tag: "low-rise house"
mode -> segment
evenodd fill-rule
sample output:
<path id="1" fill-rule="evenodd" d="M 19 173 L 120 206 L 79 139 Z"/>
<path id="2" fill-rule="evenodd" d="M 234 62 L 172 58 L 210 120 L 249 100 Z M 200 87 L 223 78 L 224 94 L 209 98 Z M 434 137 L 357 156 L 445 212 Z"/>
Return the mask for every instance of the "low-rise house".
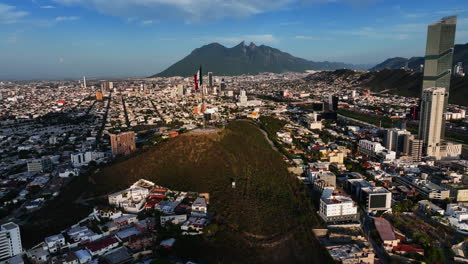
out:
<path id="1" fill-rule="evenodd" d="M 103 257 L 104 263 L 109 264 L 120 264 L 133 263 L 133 259 L 134 260 L 132 256 L 126 247 L 120 247 L 107 254 Z"/>
<path id="2" fill-rule="evenodd" d="M 440 215 L 444 215 L 445 212 L 446 211 L 433 203 L 427 200 L 422 200 L 418 202 L 418 207 L 422 210 L 429 210 L 433 213 L 439 213 Z"/>
<path id="3" fill-rule="evenodd" d="M 423 249 L 418 245 L 414 245 L 400 244 L 398 245 L 393 247 L 393 252 L 400 254 L 416 253 L 422 255 L 424 255 L 424 249 Z"/>
<path id="4" fill-rule="evenodd" d="M 84 264 L 90 262 L 92 258 L 91 253 L 90 255 L 89 251 L 81 249 L 74 252 L 74 253 L 78 259 L 80 264 Z"/>
<path id="5" fill-rule="evenodd" d="M 123 215 L 113 220 L 113 222 L 117 225 L 121 227 L 124 226 L 132 224 L 138 222 L 137 215 L 129 214 L 125 214 L 127 215 Z"/>
<path id="6" fill-rule="evenodd" d="M 75 242 L 85 241 L 88 240 L 92 241 L 98 239 L 100 235 L 98 235 L 91 230 L 85 226 L 78 226 L 71 228 L 67 233 L 67 235 Z"/>
<path id="7" fill-rule="evenodd" d="M 57 234 L 57 235 L 50 236 L 45 238 L 45 243 L 49 251 L 49 252 L 54 253 L 56 252 L 61 248 L 66 245 L 65 237 L 61 234 Z"/>
<path id="8" fill-rule="evenodd" d="M 181 230 L 186 231 L 182 233 L 184 234 L 193 235 L 201 234 L 203 229 L 208 223 L 207 219 L 205 218 L 199 217 L 195 217 L 191 216 L 181 227 Z"/>
<path id="9" fill-rule="evenodd" d="M 96 219 L 104 218 L 115 219 L 122 216 L 122 212 L 119 210 L 115 208 L 109 207 L 97 207 L 93 209 L 93 213 Z"/>
<path id="10" fill-rule="evenodd" d="M 76 255 L 72 252 L 69 252 L 60 256 L 56 256 L 51 259 L 51 263 L 54 264 L 79 264 L 79 260 Z"/>
<path id="11" fill-rule="evenodd" d="M 207 212 L 208 212 L 207 207 L 206 199 L 203 197 L 197 197 L 193 203 L 192 206 L 192 210 L 191 214 L 194 216 L 206 216 Z"/>
<path id="12" fill-rule="evenodd" d="M 141 220 L 137 222 L 136 222 L 134 226 L 137 230 L 142 231 L 146 231 L 153 230 L 155 227 L 155 222 L 154 218 L 149 218 Z"/>
<path id="13" fill-rule="evenodd" d="M 113 206 L 120 207 L 126 212 L 131 213 L 137 213 L 141 211 L 148 195 L 149 194 L 149 190 L 145 188 L 141 187 L 134 187 L 109 195 L 108 198 L 109 204 Z"/>
<path id="14" fill-rule="evenodd" d="M 150 248 L 153 244 L 153 235 L 149 233 L 141 233 L 139 234 L 133 235 L 129 237 L 128 241 L 126 244 L 127 247 L 134 251 L 138 251 L 146 248 Z"/>
<path id="15" fill-rule="evenodd" d="M 45 245 L 43 246 L 45 247 L 39 247 L 31 249 L 26 252 L 27 257 L 29 258 L 31 262 L 35 264 L 39 264 L 46 263 L 49 258 L 50 254 Z"/>
<path id="16" fill-rule="evenodd" d="M 176 239 L 175 238 L 172 238 L 164 240 L 160 243 L 160 246 L 164 248 L 169 249 L 173 247 L 176 241 Z"/>
<path id="17" fill-rule="evenodd" d="M 166 216 L 160 216 L 160 220 L 161 226 L 164 226 L 169 222 L 173 224 L 181 224 L 187 221 L 187 215 L 170 215 Z"/>
<path id="18" fill-rule="evenodd" d="M 87 244 L 85 247 L 91 254 L 93 257 L 96 256 L 100 256 L 104 254 L 111 249 L 117 247 L 119 243 L 119 242 L 114 236 L 111 236 L 104 238 Z"/>

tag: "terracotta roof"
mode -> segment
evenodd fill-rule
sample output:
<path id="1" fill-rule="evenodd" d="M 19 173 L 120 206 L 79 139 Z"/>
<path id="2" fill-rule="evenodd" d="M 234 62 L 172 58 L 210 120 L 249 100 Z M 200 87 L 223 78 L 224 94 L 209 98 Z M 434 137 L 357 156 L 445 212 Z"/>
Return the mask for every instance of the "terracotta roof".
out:
<path id="1" fill-rule="evenodd" d="M 111 237 L 104 238 L 100 240 L 87 244 L 86 247 L 87 249 L 93 252 L 95 252 L 108 247 L 109 246 L 113 244 L 118 243 L 118 241 L 115 237 L 111 236 Z"/>

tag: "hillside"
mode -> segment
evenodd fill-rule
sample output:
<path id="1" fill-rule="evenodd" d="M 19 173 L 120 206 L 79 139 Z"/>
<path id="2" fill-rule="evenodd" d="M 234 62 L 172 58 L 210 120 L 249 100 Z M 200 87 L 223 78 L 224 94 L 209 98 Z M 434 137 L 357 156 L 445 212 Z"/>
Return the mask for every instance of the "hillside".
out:
<path id="1" fill-rule="evenodd" d="M 324 71 L 307 76 L 304 80 L 309 82 L 320 81 L 330 85 L 344 82 L 357 87 L 368 88 L 376 92 L 383 92 L 410 97 L 419 97 L 421 93 L 423 73 L 412 71 L 407 71 L 399 69 L 393 70 L 385 69 L 380 71 L 363 72 L 348 70 Z M 449 103 L 468 106 L 468 101 L 465 99 L 468 98 L 468 76 L 464 77 L 452 77 L 450 90 Z"/>
<path id="2" fill-rule="evenodd" d="M 367 87 L 374 91 L 383 91 L 402 96 L 417 97 L 421 96 L 422 82 L 423 77 L 422 73 L 405 71 L 403 70 L 384 70 L 374 74 L 369 80 L 362 83 L 362 87 Z M 468 98 L 468 77 L 456 77 L 452 76 L 449 99 L 449 103 L 468 106 L 468 101 L 465 99 Z"/>
<path id="3" fill-rule="evenodd" d="M 290 176 L 280 154 L 274 151 L 258 128 L 248 121 L 236 121 L 229 124 L 225 130 L 215 135 L 182 135 L 166 142 L 154 149 L 135 157 L 104 169 L 94 177 L 96 191 L 103 193 L 122 189 L 141 177 L 172 189 L 210 193 L 210 211 L 215 212 L 214 220 L 219 226 L 220 231 L 213 237 L 200 239 L 195 243 L 186 245 L 182 242 L 176 247 L 177 255 L 207 263 L 327 263 L 329 259 L 328 255 L 311 233 L 311 228 L 321 225 L 304 189 L 295 178 Z M 236 181 L 236 189 L 231 188 L 231 180 Z"/>
<path id="4" fill-rule="evenodd" d="M 372 71 L 379 71 L 385 69 L 400 69 L 404 67 L 408 61 L 408 68 L 416 71 L 420 71 L 420 65 L 424 63 L 424 57 L 413 57 L 409 59 L 400 57 L 397 57 L 388 59 L 381 63 L 369 69 Z M 462 62 L 465 67 L 464 71 L 468 74 L 468 43 L 464 44 L 459 44 L 455 45 L 454 50 L 453 63 L 454 65 L 459 62 Z"/>
<path id="5" fill-rule="evenodd" d="M 187 56 L 174 64 L 162 72 L 154 75 L 151 77 L 191 76 L 195 73 L 199 66 L 202 64 L 205 72 L 212 72 L 216 75 L 230 75 L 257 74 L 263 72 L 271 72 L 275 73 L 290 72 L 303 72 L 307 70 L 331 70 L 343 68 L 359 68 L 359 66 L 352 65 L 336 62 L 316 62 L 298 58 L 274 48 L 264 45 L 258 46 L 253 43 L 246 45 L 242 42 L 232 48 L 228 48 L 218 43 L 213 43 L 194 50 Z"/>

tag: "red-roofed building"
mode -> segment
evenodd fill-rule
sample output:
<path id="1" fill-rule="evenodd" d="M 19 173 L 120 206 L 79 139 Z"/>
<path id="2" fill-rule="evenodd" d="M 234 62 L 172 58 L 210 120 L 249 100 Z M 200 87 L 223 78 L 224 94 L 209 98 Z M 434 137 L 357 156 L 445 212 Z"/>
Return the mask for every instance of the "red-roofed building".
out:
<path id="1" fill-rule="evenodd" d="M 152 209 L 156 206 L 155 205 L 162 201 L 162 198 L 150 198 L 146 201 L 145 208 L 148 209 Z"/>
<path id="2" fill-rule="evenodd" d="M 411 253 L 417 253 L 423 255 L 424 255 L 424 249 L 423 249 L 418 245 L 410 245 L 400 244 L 398 245 L 393 247 L 393 252 L 400 254 Z"/>
<path id="3" fill-rule="evenodd" d="M 105 253 L 111 249 L 117 247 L 119 243 L 119 242 L 114 236 L 110 236 L 105 238 L 104 238 L 90 243 L 86 245 L 86 249 L 90 252 L 92 256 L 97 256 L 101 255 Z"/>
<path id="4" fill-rule="evenodd" d="M 400 241 L 397 238 L 393 230 L 393 228 L 389 221 L 383 218 L 376 217 L 375 219 L 374 217 L 374 223 L 377 230 L 386 250 L 391 251 L 395 245 L 396 247 Z"/>

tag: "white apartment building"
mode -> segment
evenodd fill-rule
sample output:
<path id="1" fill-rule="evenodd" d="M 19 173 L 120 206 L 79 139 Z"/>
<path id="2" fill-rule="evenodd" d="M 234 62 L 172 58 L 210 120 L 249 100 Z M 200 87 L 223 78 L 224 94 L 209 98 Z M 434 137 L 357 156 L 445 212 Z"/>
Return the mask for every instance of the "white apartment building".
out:
<path id="1" fill-rule="evenodd" d="M 86 152 L 82 153 L 77 153 L 71 154 L 71 161 L 74 167 L 79 167 L 84 165 L 88 165 L 89 162 L 98 160 L 99 159 L 104 157 L 106 155 L 102 152 Z"/>
<path id="2" fill-rule="evenodd" d="M 19 254 L 23 252 L 22 246 L 19 226 L 12 222 L 10 222 L 5 224 L 1 225 L 0 232 L 0 259 L 5 259 L 10 258 Z"/>
<path id="3" fill-rule="evenodd" d="M 142 210 L 142 208 L 145 203 L 146 199 L 149 194 L 149 190 L 145 188 L 139 187 L 134 187 L 112 194 L 108 195 L 108 200 L 110 205 L 122 208 L 125 212 L 132 213 L 137 213 Z"/>
<path id="4" fill-rule="evenodd" d="M 375 154 L 384 150 L 386 149 L 378 142 L 375 142 L 367 140 L 360 140 L 359 143 L 359 150 L 363 153 L 367 155 L 375 155 Z"/>
<path id="5" fill-rule="evenodd" d="M 338 222 L 355 221 L 358 219 L 358 215 L 357 206 L 353 200 L 349 197 L 338 195 L 333 195 L 333 188 L 327 188 L 323 190 L 320 202 L 319 214 L 325 222 Z"/>

